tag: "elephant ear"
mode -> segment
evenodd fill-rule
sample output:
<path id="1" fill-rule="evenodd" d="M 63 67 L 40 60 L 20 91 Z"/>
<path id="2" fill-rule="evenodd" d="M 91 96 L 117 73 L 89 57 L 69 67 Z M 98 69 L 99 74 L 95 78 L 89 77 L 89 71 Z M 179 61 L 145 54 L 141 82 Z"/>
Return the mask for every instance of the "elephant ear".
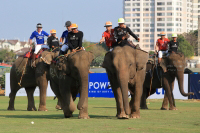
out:
<path id="1" fill-rule="evenodd" d="M 42 61 L 47 64 L 50 65 L 53 59 L 53 57 L 54 53 L 48 51 L 44 51 L 43 53 L 42 51 L 41 60 Z"/>
<path id="2" fill-rule="evenodd" d="M 65 57 L 63 57 L 59 59 L 59 63 L 57 63 L 57 66 L 58 70 L 62 71 L 67 74 L 70 74 L 70 71 L 68 66 L 69 66 L 68 60 L 65 60 Z"/>
<path id="3" fill-rule="evenodd" d="M 147 64 L 146 65 L 146 72 L 147 72 L 153 68 L 154 64 L 155 63 L 151 60 L 148 60 Z"/>
<path id="4" fill-rule="evenodd" d="M 107 52 L 104 58 L 104 60 L 102 66 L 102 67 L 106 69 L 107 72 L 109 72 L 113 73 L 113 69 L 114 71 L 113 66 L 113 62 L 112 64 L 113 60 L 113 57 L 112 52 Z"/>
<path id="5" fill-rule="evenodd" d="M 167 57 L 163 57 L 161 62 L 160 65 L 162 68 L 165 73 L 167 71 L 167 67 L 169 64 L 169 59 Z"/>
<path id="6" fill-rule="evenodd" d="M 92 52 L 88 52 L 89 57 L 88 55 L 89 63 L 90 65 L 91 63 L 94 59 L 94 54 Z"/>
<path id="7" fill-rule="evenodd" d="M 148 58 L 149 56 L 148 52 L 138 49 L 134 49 L 134 54 L 133 52 L 134 56 L 132 57 L 135 57 L 136 61 L 136 67 L 137 71 L 144 69 L 146 69 L 146 63 L 148 62 Z"/>
<path id="8" fill-rule="evenodd" d="M 183 69 L 184 67 L 185 69 L 186 64 L 184 55 L 180 53 L 172 53 L 172 55 L 171 53 L 169 57 L 168 57 L 171 62 L 171 64 L 177 68 L 179 68 L 181 65 Z"/>

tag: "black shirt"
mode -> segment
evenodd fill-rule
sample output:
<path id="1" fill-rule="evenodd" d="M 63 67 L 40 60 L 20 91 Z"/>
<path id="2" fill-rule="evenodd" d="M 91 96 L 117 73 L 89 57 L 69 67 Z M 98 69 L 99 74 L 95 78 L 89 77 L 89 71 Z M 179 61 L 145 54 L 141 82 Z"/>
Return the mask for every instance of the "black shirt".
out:
<path id="1" fill-rule="evenodd" d="M 49 36 L 47 40 L 47 44 L 50 48 L 51 50 L 53 45 L 55 47 L 53 48 L 58 47 L 59 47 L 59 41 L 57 37 L 51 36 L 50 37 Z"/>
<path id="2" fill-rule="evenodd" d="M 82 31 L 78 31 L 78 33 L 69 32 L 67 39 L 68 37 L 68 41 L 69 49 L 76 49 L 77 47 L 81 48 L 82 47 L 83 33 Z"/>
<path id="3" fill-rule="evenodd" d="M 114 30 L 114 36 L 117 40 L 117 42 L 120 42 L 121 41 L 123 36 L 126 36 L 127 32 L 128 33 L 137 40 L 138 38 L 130 29 L 130 28 L 126 26 L 126 28 L 121 28 L 118 26 L 119 27 L 115 27 Z M 127 41 L 127 37 L 125 40 Z"/>
<path id="4" fill-rule="evenodd" d="M 173 52 L 171 51 L 177 52 L 179 44 L 179 42 L 170 41 L 169 44 L 169 52 Z"/>

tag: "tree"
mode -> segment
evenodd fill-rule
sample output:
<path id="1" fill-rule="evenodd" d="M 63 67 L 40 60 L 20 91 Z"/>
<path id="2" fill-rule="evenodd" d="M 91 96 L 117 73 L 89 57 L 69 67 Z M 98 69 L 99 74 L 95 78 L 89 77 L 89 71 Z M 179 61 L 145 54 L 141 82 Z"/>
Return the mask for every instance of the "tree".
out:
<path id="1" fill-rule="evenodd" d="M 149 51 L 149 57 L 153 57 L 154 53 L 154 51 Z"/>
<path id="2" fill-rule="evenodd" d="M 3 89 L 4 87 L 5 89 L 5 73 L 9 73 L 11 68 L 6 68 L 3 70 L 2 77 L 0 77 L 0 83 Z"/>
<path id="3" fill-rule="evenodd" d="M 14 62 L 15 60 L 15 53 L 12 51 L 8 51 L 7 49 L 4 49 L 0 50 L 0 62 L 4 62 L 2 61 L 7 62 Z"/>
<path id="4" fill-rule="evenodd" d="M 179 42 L 179 46 L 178 51 L 184 54 L 185 57 L 189 57 L 194 56 L 194 47 L 191 45 L 189 43 L 184 37 L 183 35 L 178 35 L 177 41 Z"/>
<path id="5" fill-rule="evenodd" d="M 102 65 L 104 58 L 105 55 L 107 51 L 106 50 L 107 47 L 106 46 L 104 43 L 92 46 L 93 47 L 89 47 L 87 46 L 93 45 L 93 44 L 85 40 L 84 39 L 83 45 L 86 49 L 86 51 L 89 51 L 93 53 L 94 55 L 94 59 L 92 63 L 92 65 L 97 66 L 98 66 Z M 89 48 L 86 48 L 87 47 Z"/>
<path id="6" fill-rule="evenodd" d="M 188 33 L 184 33 L 183 35 L 185 38 L 189 43 L 189 44 L 193 46 L 195 54 L 196 56 L 198 53 L 198 30 L 194 30 L 196 31 L 192 31 Z"/>
<path id="7" fill-rule="evenodd" d="M 0 76 L 0 83 L 2 88 L 5 88 L 5 74 L 3 74 L 1 78 Z"/>

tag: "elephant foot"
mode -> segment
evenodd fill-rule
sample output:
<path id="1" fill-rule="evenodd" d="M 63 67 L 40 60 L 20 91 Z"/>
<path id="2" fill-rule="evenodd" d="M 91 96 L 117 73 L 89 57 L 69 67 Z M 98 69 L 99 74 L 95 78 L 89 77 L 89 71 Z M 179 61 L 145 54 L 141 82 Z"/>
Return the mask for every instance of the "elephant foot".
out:
<path id="1" fill-rule="evenodd" d="M 7 110 L 14 111 L 16 109 L 13 107 L 8 107 Z"/>
<path id="2" fill-rule="evenodd" d="M 36 107 L 29 107 L 28 106 L 27 111 L 37 111 Z"/>
<path id="3" fill-rule="evenodd" d="M 179 110 L 175 107 L 170 107 L 169 110 Z"/>
<path id="4" fill-rule="evenodd" d="M 161 107 L 160 111 L 161 110 L 169 110 L 167 108 Z"/>
<path id="5" fill-rule="evenodd" d="M 140 113 L 132 113 L 130 116 L 131 119 L 136 119 L 140 118 Z"/>
<path id="6" fill-rule="evenodd" d="M 65 114 L 64 117 L 67 118 L 73 117 L 73 114 Z"/>
<path id="7" fill-rule="evenodd" d="M 148 109 L 148 107 L 146 106 L 142 106 L 144 107 L 140 107 L 140 109 Z"/>
<path id="8" fill-rule="evenodd" d="M 47 111 L 49 110 L 45 108 L 47 107 L 41 107 L 37 110 L 40 111 Z"/>
<path id="9" fill-rule="evenodd" d="M 126 113 L 122 113 L 116 116 L 118 117 L 116 118 L 121 119 L 129 119 L 129 115 L 124 114 Z"/>
<path id="10" fill-rule="evenodd" d="M 79 114 L 78 119 L 89 119 L 91 118 L 87 115 L 80 115 Z"/>
<path id="11" fill-rule="evenodd" d="M 62 109 L 60 105 L 56 105 L 56 107 L 55 108 L 59 110 L 63 110 Z"/>

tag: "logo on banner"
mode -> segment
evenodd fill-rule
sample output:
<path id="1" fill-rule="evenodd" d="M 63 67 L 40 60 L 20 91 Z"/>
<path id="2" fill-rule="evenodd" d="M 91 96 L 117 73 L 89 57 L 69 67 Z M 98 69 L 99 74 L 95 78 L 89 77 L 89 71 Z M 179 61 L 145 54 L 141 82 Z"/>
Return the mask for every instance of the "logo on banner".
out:
<path id="1" fill-rule="evenodd" d="M 163 88 L 161 89 L 156 89 L 156 94 L 158 95 L 162 94 L 163 96 L 165 93 L 164 89 Z"/>

